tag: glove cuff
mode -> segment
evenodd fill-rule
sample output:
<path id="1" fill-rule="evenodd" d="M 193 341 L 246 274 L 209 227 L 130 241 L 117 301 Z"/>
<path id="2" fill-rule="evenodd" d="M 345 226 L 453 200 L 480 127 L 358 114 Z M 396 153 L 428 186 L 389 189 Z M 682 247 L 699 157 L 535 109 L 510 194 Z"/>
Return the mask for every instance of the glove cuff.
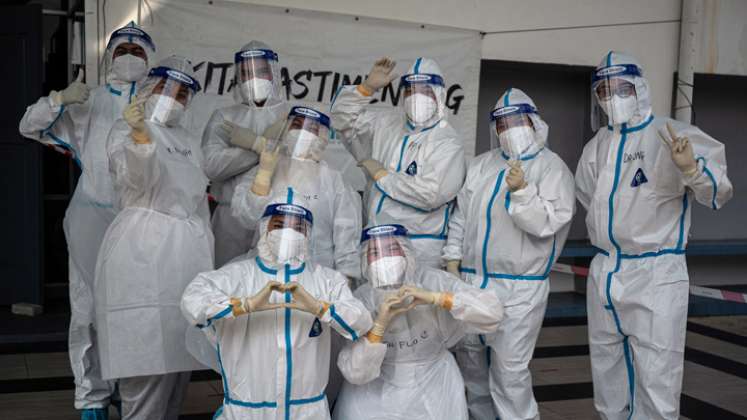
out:
<path id="1" fill-rule="evenodd" d="M 698 168 L 697 163 L 695 166 L 689 169 L 686 169 L 682 171 L 683 176 L 687 179 L 691 179 L 695 177 L 698 173 Z"/>
<path id="2" fill-rule="evenodd" d="M 440 293 L 437 299 L 437 305 L 442 308 L 450 312 L 453 306 L 453 294 L 444 292 L 445 293 Z"/>
<path id="3" fill-rule="evenodd" d="M 381 343 L 387 326 L 377 321 L 375 321 L 371 329 L 367 335 L 369 342 L 376 343 Z"/>
<path id="4" fill-rule="evenodd" d="M 148 135 L 146 131 L 142 130 L 137 130 L 133 128 L 131 131 L 131 136 L 133 140 L 136 144 L 150 144 L 151 142 Z"/>
<path id="5" fill-rule="evenodd" d="M 368 97 L 373 95 L 375 91 L 371 89 L 364 84 L 366 83 L 362 83 L 356 86 L 356 88 L 361 95 Z"/>
<path id="6" fill-rule="evenodd" d="M 375 173 L 373 177 L 374 181 L 378 181 L 382 178 L 386 176 L 389 172 L 385 169 L 380 169 Z"/>
<path id="7" fill-rule="evenodd" d="M 244 314 L 248 313 L 248 312 L 245 308 L 245 300 L 242 301 L 241 299 L 237 298 L 230 298 L 230 300 L 229 301 L 232 307 L 232 313 L 234 317 L 237 317 Z"/>
<path id="8" fill-rule="evenodd" d="M 49 96 L 49 97 L 51 101 L 54 106 L 60 106 L 64 105 L 62 100 L 62 96 L 61 92 L 57 91 L 52 91 Z"/>
<path id="9" fill-rule="evenodd" d="M 317 318 L 321 319 L 327 311 L 331 305 L 328 302 L 320 301 L 320 309 L 316 315 Z"/>

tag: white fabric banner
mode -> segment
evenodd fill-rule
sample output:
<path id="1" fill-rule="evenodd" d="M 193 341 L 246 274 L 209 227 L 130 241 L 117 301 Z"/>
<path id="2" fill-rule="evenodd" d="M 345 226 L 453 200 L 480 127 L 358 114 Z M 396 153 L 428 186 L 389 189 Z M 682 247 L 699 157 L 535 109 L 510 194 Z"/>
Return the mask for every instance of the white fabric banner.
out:
<path id="1" fill-rule="evenodd" d="M 464 140 L 466 156 L 474 156 L 481 46 L 478 32 L 351 16 L 253 5 L 235 2 L 183 0 L 149 0 L 150 9 L 143 9 L 142 26 L 152 37 L 157 46 L 157 59 L 172 54 L 184 55 L 192 60 L 205 95 L 198 95 L 193 103 L 196 128 L 201 128 L 216 107 L 224 106 L 233 102 L 233 54 L 252 39 L 264 41 L 278 53 L 282 72 L 281 77 L 290 105 L 303 104 L 327 113 L 334 94 L 341 85 L 359 83 L 377 58 L 387 54 L 398 62 L 395 72 L 402 75 L 416 58 L 422 56 L 435 59 L 441 67 L 448 91 L 447 117 Z M 355 187 L 360 189 L 364 184 L 362 173 L 356 168 L 352 159 L 338 142 L 332 141 L 324 159 L 331 165 L 346 172 Z M 397 106 L 403 99 L 397 90 L 400 80 L 395 80 L 392 87 L 375 94 L 376 106 L 387 108 Z"/>

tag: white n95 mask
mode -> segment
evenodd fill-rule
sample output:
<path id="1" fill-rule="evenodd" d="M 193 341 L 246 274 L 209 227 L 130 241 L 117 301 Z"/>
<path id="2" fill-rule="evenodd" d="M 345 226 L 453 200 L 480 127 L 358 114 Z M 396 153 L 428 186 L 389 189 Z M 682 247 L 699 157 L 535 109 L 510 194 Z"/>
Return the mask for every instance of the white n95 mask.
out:
<path id="1" fill-rule="evenodd" d="M 436 113 L 437 104 L 434 99 L 427 95 L 419 93 L 415 93 L 405 98 L 404 104 L 406 113 L 411 122 L 415 124 L 422 124 L 427 122 Z"/>
<path id="2" fill-rule="evenodd" d="M 402 285 L 407 265 L 407 259 L 403 256 L 389 256 L 379 258 L 368 265 L 367 270 L 367 277 L 371 284 L 374 288 L 391 287 L 397 287 Z"/>
<path id="3" fill-rule="evenodd" d="M 118 81 L 129 82 L 139 81 L 145 77 L 147 72 L 147 62 L 143 59 L 130 54 L 124 54 L 113 59 L 112 66 L 112 72 Z"/>
<path id="4" fill-rule="evenodd" d="M 158 94 L 150 96 L 145 103 L 145 114 L 148 119 L 156 123 L 168 126 L 174 126 L 179 122 L 185 111 L 185 107 L 178 101 L 171 97 Z"/>
<path id="5" fill-rule="evenodd" d="M 624 98 L 618 97 L 617 95 L 613 95 L 610 99 L 605 101 L 601 100 L 598 102 L 607 115 L 612 125 L 617 125 L 629 122 L 633 117 L 637 110 L 637 97 L 634 95 Z"/>
<path id="6" fill-rule="evenodd" d="M 240 91 L 243 99 L 248 102 L 252 101 L 258 103 L 265 101 L 270 95 L 273 89 L 273 83 L 269 80 L 261 78 L 252 78 L 252 79 L 242 82 L 240 86 Z"/>
<path id="7" fill-rule="evenodd" d="M 294 258 L 304 261 L 307 245 L 306 236 L 292 228 L 282 228 L 270 231 L 267 236 L 267 240 L 269 245 L 270 251 L 276 258 L 278 263 L 285 263 Z"/>
<path id="8" fill-rule="evenodd" d="M 285 137 L 288 150 L 292 157 L 300 159 L 311 159 L 312 155 L 311 151 L 318 140 L 318 136 L 308 130 L 298 129 L 290 129 Z"/>
<path id="9" fill-rule="evenodd" d="M 535 133 L 533 128 L 525 125 L 519 125 L 505 130 L 498 135 L 500 146 L 503 152 L 513 158 L 517 158 L 527 151 L 535 142 Z"/>

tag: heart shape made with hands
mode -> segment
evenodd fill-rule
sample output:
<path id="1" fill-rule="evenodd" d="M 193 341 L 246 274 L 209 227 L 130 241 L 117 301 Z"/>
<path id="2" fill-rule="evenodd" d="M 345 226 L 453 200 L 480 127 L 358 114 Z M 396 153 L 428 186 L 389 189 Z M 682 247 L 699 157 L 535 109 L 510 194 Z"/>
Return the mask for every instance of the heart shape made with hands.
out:
<path id="1" fill-rule="evenodd" d="M 270 281 L 255 295 L 245 300 L 247 312 L 253 312 L 274 309 L 286 308 L 295 309 L 317 315 L 323 312 L 326 307 L 324 303 L 317 299 L 302 287 L 299 283 L 293 282 L 283 284 L 275 281 Z M 285 302 L 271 303 L 270 298 L 274 292 L 285 293 L 291 293 L 292 299 L 290 302 Z"/>

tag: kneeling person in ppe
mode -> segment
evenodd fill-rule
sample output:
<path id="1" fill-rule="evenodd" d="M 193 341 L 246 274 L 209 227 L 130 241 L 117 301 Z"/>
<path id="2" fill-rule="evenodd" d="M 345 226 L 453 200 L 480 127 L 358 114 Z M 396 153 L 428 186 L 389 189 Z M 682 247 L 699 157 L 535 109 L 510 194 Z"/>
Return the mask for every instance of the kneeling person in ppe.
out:
<path id="1" fill-rule="evenodd" d="M 199 86 L 192 73 L 192 63 L 184 57 L 170 56 L 151 69 L 139 96 L 125 109 L 124 120 L 116 121 L 110 133 L 107 148 L 119 212 L 104 237 L 98 259 L 94 287 L 96 315 L 97 341 L 104 380 L 119 378 L 123 419 L 176 419 L 192 370 L 201 367 L 186 350 L 184 338 L 188 325 L 179 310 L 181 296 L 188 283 L 199 273 L 213 268 L 213 237 L 210 227 L 206 191 L 208 180 L 203 172 L 199 138 L 181 126 L 181 117 Z"/>
<path id="2" fill-rule="evenodd" d="M 192 325 L 200 327 L 215 345 L 223 379 L 224 401 L 215 418 L 224 419 L 330 419 L 328 402 L 325 393 L 330 357 L 330 330 L 334 329 L 345 338 L 354 341 L 371 328 L 372 323 L 370 315 L 362 303 L 353 296 L 343 275 L 333 270 L 308 261 L 313 218 L 303 199 L 288 192 L 274 198 L 264 211 L 259 227 L 258 256 L 233 262 L 216 271 L 202 273 L 187 287 L 181 302 L 182 312 Z"/>
<path id="3" fill-rule="evenodd" d="M 449 271 L 462 278 L 468 283 L 497 295 L 506 306 L 505 317 L 496 333 L 480 336 L 468 336 L 460 345 L 456 354 L 466 384 L 471 416 L 475 419 L 538 419 L 538 407 L 533 395 L 529 365 L 545 312 L 550 287 L 548 277 L 551 268 L 563 248 L 575 209 L 574 183 L 572 174 L 562 160 L 547 147 L 548 126 L 541 118 L 533 101 L 521 90 L 509 89 L 500 98 L 491 114 L 491 150 L 475 158 L 469 166 L 465 183 L 457 198 L 457 208 L 450 223 L 448 240 L 443 255 Z"/>
<path id="4" fill-rule="evenodd" d="M 376 92 L 390 84 L 397 76 L 393 73 L 396 63 L 387 57 L 377 60 L 364 82 L 355 86 L 345 86 L 340 89 L 331 107 L 333 126 L 347 149 L 363 168 L 370 181 L 365 192 L 366 224 L 374 224 L 378 220 L 395 220 L 405 226 L 411 234 L 418 261 L 435 268 L 441 267 L 440 255 L 447 235 L 448 222 L 455 198 L 464 180 L 465 166 L 462 140 L 446 119 L 446 88 L 440 68 L 433 59 L 417 58 L 407 73 L 399 81 L 401 108 L 387 112 L 370 105 L 372 97 Z"/>
<path id="5" fill-rule="evenodd" d="M 256 229 L 259 219 L 271 196 L 284 193 L 290 188 L 294 194 L 301 197 L 309 203 L 309 208 L 314 215 L 315 225 L 310 237 L 309 254 L 310 261 L 334 269 L 351 278 L 360 278 L 360 270 L 357 249 L 358 237 L 362 224 L 360 196 L 343 178 L 340 172 L 327 166 L 321 159 L 329 140 L 329 118 L 319 111 L 305 107 L 293 107 L 282 130 L 280 144 L 269 145 L 261 152 L 259 165 L 238 179 L 232 202 L 233 214 L 245 229 Z"/>
<path id="6" fill-rule="evenodd" d="M 60 92 L 53 92 L 28 108 L 20 124 L 21 134 L 71 156 L 82 171 L 63 222 L 69 257 L 69 283 L 71 316 L 69 328 L 69 356 L 75 383 L 75 407 L 82 410 L 82 420 L 105 418 L 115 384 L 102 380 L 95 339 L 93 289 L 96 261 L 104 234 L 117 213 L 114 205 L 114 189 L 112 185 L 106 148 L 107 137 L 115 121 L 121 118 L 123 109 L 134 99 L 147 75 L 149 58 L 156 52 L 150 36 L 134 23 L 130 23 L 112 33 L 105 52 L 106 84 L 92 89 L 83 82 L 83 72 L 79 72 L 77 80 Z"/>
<path id="7" fill-rule="evenodd" d="M 210 192 L 218 202 L 212 217 L 212 225 L 216 240 L 216 268 L 253 248 L 254 226 L 243 228 L 232 214 L 231 203 L 235 188 L 242 176 L 257 165 L 261 153 L 265 150 L 267 142 L 277 141 L 284 126 L 288 110 L 280 80 L 280 67 L 277 54 L 264 42 L 252 41 L 235 54 L 234 85 L 233 92 L 235 104 L 216 110 L 210 118 L 202 137 L 202 149 L 205 156 L 205 171 L 211 182 Z"/>
<path id="8" fill-rule="evenodd" d="M 465 284 L 442 270 L 425 267 L 417 263 L 407 231 L 402 225 L 391 224 L 372 227 L 363 231 L 361 243 L 361 260 L 366 283 L 356 290 L 355 294 L 375 316 L 374 326 L 366 337 L 347 345 L 339 355 L 337 363 L 346 380 L 338 400 L 333 417 L 340 420 L 353 419 L 467 420 L 467 409 L 462 378 L 455 360 L 448 349 L 463 337 L 465 333 L 490 333 L 496 330 L 503 316 L 503 307 L 496 294 Z"/>
<path id="9" fill-rule="evenodd" d="M 733 195 L 732 184 L 728 178 L 724 145 L 694 126 L 652 114 L 649 86 L 641 67 L 633 57 L 617 52 L 608 52 L 593 75 L 594 102 L 607 116 L 608 124 L 602 126 L 584 148 L 576 173 L 576 188 L 579 201 L 588 211 L 586 221 L 591 243 L 602 251 L 592 259 L 587 287 L 588 327 L 595 405 L 603 419 L 678 419 L 688 305 L 689 283 L 685 255 L 691 220 L 691 209 L 695 201 L 714 210 L 720 209 Z"/>

